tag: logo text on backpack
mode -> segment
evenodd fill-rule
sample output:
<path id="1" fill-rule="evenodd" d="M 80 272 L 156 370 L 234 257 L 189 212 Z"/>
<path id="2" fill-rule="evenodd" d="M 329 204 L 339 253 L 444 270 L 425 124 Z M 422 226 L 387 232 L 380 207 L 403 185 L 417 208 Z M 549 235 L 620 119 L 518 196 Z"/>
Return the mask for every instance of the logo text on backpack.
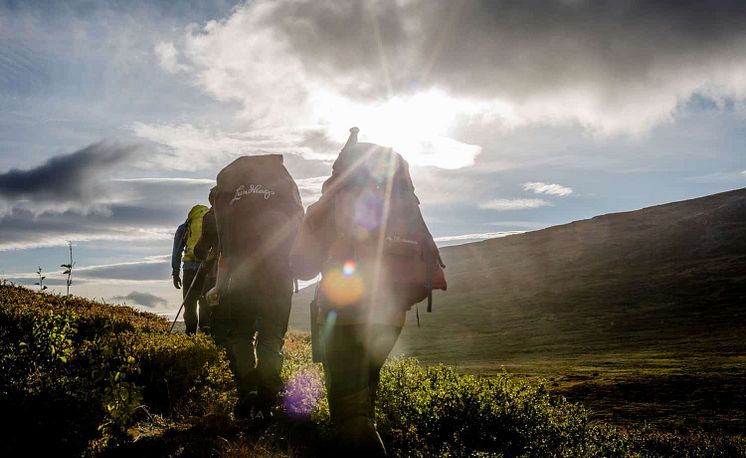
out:
<path id="1" fill-rule="evenodd" d="M 248 186 L 244 185 L 240 185 L 236 190 L 233 198 L 230 202 L 230 206 L 235 202 L 240 200 L 244 196 L 252 194 L 259 194 L 263 195 L 264 199 L 269 199 L 273 195 L 275 195 L 275 191 L 265 188 L 260 184 L 249 184 Z"/>

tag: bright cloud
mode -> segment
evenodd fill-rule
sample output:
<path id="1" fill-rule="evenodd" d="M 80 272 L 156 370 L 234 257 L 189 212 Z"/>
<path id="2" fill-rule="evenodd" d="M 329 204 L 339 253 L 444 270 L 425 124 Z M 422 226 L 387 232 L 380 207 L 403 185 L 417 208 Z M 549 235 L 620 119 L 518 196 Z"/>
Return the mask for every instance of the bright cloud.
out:
<path id="1" fill-rule="evenodd" d="M 501 232 L 492 232 L 484 233 L 468 234 L 449 236 L 443 236 L 434 238 L 434 242 L 452 242 L 456 241 L 477 240 L 483 240 L 487 239 L 503 237 L 511 235 L 524 233 L 526 231 L 503 231 Z"/>
<path id="2" fill-rule="evenodd" d="M 138 178 L 126 178 L 114 179 L 115 182 L 130 183 L 164 184 L 172 184 L 195 185 L 215 184 L 217 182 L 213 179 L 190 178 L 178 177 L 140 177 Z"/>
<path id="3" fill-rule="evenodd" d="M 328 176 L 320 176 L 316 177 L 313 177 L 295 180 L 300 192 L 302 200 L 304 205 L 307 206 L 317 201 L 321 196 L 322 185 L 328 178 Z"/>
<path id="4" fill-rule="evenodd" d="M 242 117 L 256 128 L 265 128 L 291 124 L 297 125 L 309 118 L 305 98 L 314 88 L 315 80 L 308 77 L 300 60 L 294 57 L 285 40 L 278 32 L 269 17 L 275 6 L 268 2 L 253 2 L 237 9 L 226 19 L 219 21 L 211 21 L 201 29 L 191 28 L 186 35 L 183 55 L 195 69 L 194 76 L 198 85 L 218 100 L 240 102 L 243 106 Z"/>
<path id="5" fill-rule="evenodd" d="M 192 73 L 197 85 L 218 100 L 239 102 L 242 107 L 237 116 L 253 135 L 267 136 L 309 158 L 316 152 L 289 138 L 307 130 L 322 129 L 328 137 L 343 143 L 349 127 L 355 125 L 361 128 L 364 139 L 396 148 L 412 164 L 454 169 L 472 165 L 481 148 L 449 137 L 449 129 L 455 116 L 470 116 L 484 111 L 488 105 L 450 96 L 442 91 L 428 89 L 398 96 L 389 95 L 374 101 L 362 100 L 356 93 L 347 93 L 336 78 L 321 78 L 307 71 L 302 58 L 290 47 L 285 33 L 272 19 L 277 12 L 277 6 L 271 3 L 253 3 L 237 10 L 223 21 L 212 21 L 200 30 L 191 29 L 185 37 L 183 55 L 193 69 Z M 208 132 L 192 126 L 158 126 L 135 124 L 135 134 L 167 146 L 178 155 L 193 158 L 198 150 L 203 158 L 222 160 L 228 151 L 233 154 L 247 146 L 257 149 L 251 142 L 247 143 L 237 134 L 214 131 Z M 158 49 L 164 68 L 173 69 L 177 51 L 161 43 Z"/>
<path id="6" fill-rule="evenodd" d="M 162 68 L 169 73 L 176 73 L 189 70 L 189 67 L 178 62 L 178 52 L 175 46 L 172 42 L 160 42 L 153 48 L 159 60 Z"/>
<path id="7" fill-rule="evenodd" d="M 605 7 L 589 8 L 559 2 L 525 15 L 529 4 L 500 5 L 441 1 L 396 3 L 346 4 L 300 0 L 270 2 L 246 2 L 224 19 L 188 28 L 178 50 L 174 42 L 159 42 L 154 49 L 166 72 L 184 72 L 205 92 L 220 101 L 238 103 L 237 119 L 245 127 L 229 132 L 186 125 L 135 125 L 135 134 L 167 146 L 171 155 L 184 160 L 161 161 L 165 165 L 187 170 L 262 148 L 241 137 L 248 134 L 275 138 L 275 149 L 309 155 L 315 153 L 287 138 L 310 129 L 322 129 L 329 138 L 342 144 L 348 128 L 357 124 L 366 140 L 394 147 L 414 165 L 456 169 L 473 165 L 482 148 L 453 137 L 453 123 L 458 120 L 500 128 L 541 124 L 580 125 L 595 134 L 638 134 L 671 120 L 680 104 L 697 91 L 717 99 L 746 94 L 746 57 L 741 52 L 746 36 L 739 28 L 704 30 L 698 40 L 688 39 L 694 23 L 698 23 L 696 7 L 667 10 L 635 5 L 606 12 Z M 669 25 L 663 38 L 656 29 L 640 28 L 638 17 L 652 15 Z M 613 16 L 623 27 L 609 27 L 608 18 Z M 635 43 L 621 48 L 618 43 Z"/>
<path id="8" fill-rule="evenodd" d="M 746 176 L 746 170 L 741 172 L 715 172 L 703 175 L 700 175 L 687 178 L 686 181 L 696 183 L 722 183 L 742 181 Z"/>
<path id="9" fill-rule="evenodd" d="M 543 229 L 552 225 L 552 224 L 543 222 L 529 221 L 495 221 L 491 222 L 482 223 L 491 226 L 495 226 L 512 227 L 521 228 L 531 230 L 538 230 Z"/>
<path id="10" fill-rule="evenodd" d="M 446 89 L 451 95 L 488 101 L 493 108 L 483 114 L 509 125 L 560 123 L 580 125 L 597 134 L 640 133 L 671 120 L 680 103 L 699 90 L 717 99 L 724 97 L 742 98 L 746 92 L 746 56 L 742 51 L 746 38 L 742 23 L 746 15 L 746 8 L 729 2 L 717 6 L 688 2 L 662 7 L 648 1 L 624 5 L 568 2 L 549 2 L 538 9 L 532 3 L 456 2 L 445 0 L 415 0 L 404 3 L 344 4 L 306 0 L 275 2 L 263 13 L 287 52 L 303 61 L 307 73 L 371 100 L 424 85 Z"/>
<path id="11" fill-rule="evenodd" d="M 479 208 L 500 211 L 521 210 L 537 208 L 551 205 L 550 203 L 542 199 L 494 199 L 479 205 Z"/>
<path id="12" fill-rule="evenodd" d="M 565 197 L 570 195 L 573 193 L 573 189 L 568 187 L 562 186 L 558 184 L 551 184 L 540 182 L 528 182 L 523 184 L 523 189 L 527 191 L 532 191 L 538 194 L 545 194 L 554 196 Z"/>
<path id="13" fill-rule="evenodd" d="M 178 41 L 159 41 L 154 50 L 164 71 L 182 74 L 216 100 L 237 105 L 236 125 L 231 131 L 188 125 L 135 125 L 136 134 L 167 147 L 159 165 L 189 170 L 261 149 L 244 135 L 274 138 L 276 152 L 296 152 L 308 157 L 319 152 L 289 138 L 310 130 L 322 130 L 328 138 L 342 145 L 349 127 L 357 124 L 366 140 L 392 146 L 415 165 L 454 169 L 472 166 L 483 148 L 458 138 L 453 131 L 457 122 L 499 129 L 536 125 L 579 126 L 596 135 L 639 134 L 672 120 L 683 101 L 700 92 L 717 101 L 746 94 L 746 58 L 741 51 L 746 41 L 742 28 L 729 26 L 742 11 L 684 5 L 667 9 L 640 5 L 590 7 L 564 2 L 550 3 L 538 13 L 529 4 L 493 5 L 489 3 L 412 0 L 408 2 L 348 3 L 297 0 L 269 2 L 247 2 L 222 20 L 209 21 L 203 28 L 192 24 Z M 703 22 L 701 10 L 727 18 L 727 27 L 711 28 L 718 20 Z M 651 17 L 667 25 L 660 28 L 642 27 L 638 17 Z"/>
<path id="14" fill-rule="evenodd" d="M 94 233 L 76 232 L 52 232 L 44 234 L 31 234 L 28 238 L 8 241 L 0 241 L 0 252 L 4 251 L 57 246 L 65 246 L 71 239 L 77 242 L 98 241 L 111 241 L 132 242 L 158 240 L 172 240 L 174 228 L 166 227 L 121 227 L 116 229 L 101 229 Z"/>
<path id="15" fill-rule="evenodd" d="M 91 272 L 106 269 L 121 267 L 125 267 L 140 266 L 150 264 L 157 264 L 165 262 L 170 263 L 170 255 L 156 255 L 154 256 L 148 256 L 141 260 L 135 261 L 111 263 L 76 267 L 75 271 L 79 273 L 82 272 Z"/>
<path id="16" fill-rule="evenodd" d="M 146 279 L 151 278 L 159 278 L 155 276 L 149 277 L 147 275 L 154 270 L 153 267 L 161 267 L 165 266 L 166 275 L 161 275 L 161 278 L 167 278 L 170 271 L 170 255 L 158 255 L 156 256 L 148 256 L 138 261 L 120 262 L 114 263 L 83 266 L 75 266 L 73 272 L 76 282 L 85 281 L 93 281 L 98 279 L 115 280 L 142 280 L 143 275 Z M 23 280 L 38 279 L 37 273 L 16 273 L 6 274 L 10 277 Z M 64 279 L 65 275 L 60 271 L 53 271 L 45 272 L 45 276 L 52 280 L 58 281 Z"/>
<path id="17" fill-rule="evenodd" d="M 318 117 L 331 133 L 346 132 L 351 124 L 361 127 L 361 139 L 368 139 L 372 142 L 390 146 L 402 154 L 407 161 L 414 165 L 425 166 L 433 166 L 445 169 L 457 169 L 472 165 L 476 157 L 481 151 L 481 147 L 460 142 L 446 136 L 453 120 L 455 114 L 476 113 L 480 110 L 479 104 L 448 96 L 441 91 L 432 90 L 408 96 L 396 96 L 380 102 L 361 102 L 338 95 L 326 93 L 311 95 L 312 104 L 318 111 Z"/>
<path id="18" fill-rule="evenodd" d="M 306 131 L 293 131 L 287 128 L 245 132 L 227 132 L 217 128 L 196 127 L 190 124 L 149 124 L 137 122 L 132 125 L 132 130 L 138 137 L 161 145 L 162 149 L 146 159 L 146 163 L 168 170 L 193 171 L 225 165 L 237 157 L 244 155 L 269 154 L 297 154 L 307 159 L 324 159 L 329 160 L 336 156 L 336 150 L 320 152 L 307 142 L 310 133 Z"/>

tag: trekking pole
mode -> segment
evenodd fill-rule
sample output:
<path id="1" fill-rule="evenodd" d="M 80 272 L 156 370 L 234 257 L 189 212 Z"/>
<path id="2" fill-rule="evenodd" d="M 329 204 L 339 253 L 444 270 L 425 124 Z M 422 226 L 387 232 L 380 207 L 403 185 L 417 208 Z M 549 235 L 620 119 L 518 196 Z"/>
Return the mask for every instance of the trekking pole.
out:
<path id="1" fill-rule="evenodd" d="M 180 313 L 184 306 L 186 302 L 190 297 L 191 292 L 199 277 L 203 270 L 204 262 L 201 262 L 192 280 L 181 304 L 179 308 L 172 324 L 170 328 L 169 333 L 173 331 L 176 322 Z"/>

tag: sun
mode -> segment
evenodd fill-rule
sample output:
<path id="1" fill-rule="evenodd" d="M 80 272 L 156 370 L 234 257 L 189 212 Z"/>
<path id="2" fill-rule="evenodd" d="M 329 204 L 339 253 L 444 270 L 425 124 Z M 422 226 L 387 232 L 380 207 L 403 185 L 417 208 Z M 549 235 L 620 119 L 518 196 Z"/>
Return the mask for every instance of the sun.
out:
<path id="1" fill-rule="evenodd" d="M 365 132 L 378 143 L 385 143 L 395 148 L 409 146 L 417 138 L 447 135 L 451 124 L 453 113 L 453 101 L 440 92 L 428 91 L 409 96 L 396 96 L 385 100 L 368 103 L 362 103 L 339 97 L 330 97 L 332 107 L 327 111 L 329 128 L 335 129 L 341 127 L 344 132 L 352 119 L 359 125 L 367 126 Z"/>
<path id="2" fill-rule="evenodd" d="M 313 103 L 318 109 L 320 123 L 326 126 L 332 138 L 346 134 L 349 128 L 354 125 L 361 128 L 361 140 L 392 147 L 414 165 L 433 165 L 444 168 L 459 168 L 472 163 L 474 157 L 481 150 L 477 146 L 461 143 L 449 137 L 455 121 L 459 115 L 475 112 L 477 108 L 468 101 L 452 97 L 439 90 L 433 89 L 404 96 L 395 96 L 384 100 L 369 102 L 361 102 L 334 94 L 320 92 L 315 95 Z"/>

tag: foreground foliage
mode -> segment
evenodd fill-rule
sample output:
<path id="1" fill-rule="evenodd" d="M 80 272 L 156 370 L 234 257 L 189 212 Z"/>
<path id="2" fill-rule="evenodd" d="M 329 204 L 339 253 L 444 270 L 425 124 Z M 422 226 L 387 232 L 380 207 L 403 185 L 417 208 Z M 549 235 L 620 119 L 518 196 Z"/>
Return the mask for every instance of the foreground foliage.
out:
<path id="1" fill-rule="evenodd" d="M 126 307 L 105 305 L 74 297 L 64 297 L 32 292 L 22 288 L 4 285 L 0 289 L 0 401 L 5 412 L 18 412 L 18 417 L 5 432 L 8 439 L 1 445 L 9 451 L 29 453 L 29 447 L 51 447 L 63 454 L 74 453 L 88 448 L 93 451 L 107 448 L 127 440 L 127 429 L 138 421 L 158 415 L 176 418 L 217 412 L 225 414 L 231 409 L 231 383 L 225 358 L 208 337 L 203 336 L 191 337 L 169 333 L 165 319 Z"/>
<path id="2" fill-rule="evenodd" d="M 208 337 L 168 333 L 168 323 L 162 318 L 128 308 L 34 292 L 14 286 L 0 285 L 0 408 L 16 415 L 0 448 L 4 456 L 32 455 L 53 449 L 57 455 L 160 456 L 315 456 L 333 453 L 334 438 L 329 419 L 321 366 L 311 363 L 308 334 L 291 333 L 285 346 L 286 362 L 282 372 L 287 384 L 276 422 L 269 424 L 236 420 L 231 415 L 236 395 L 224 355 Z M 461 374 L 445 366 L 424 367 L 412 359 L 391 361 L 383 370 L 378 400 L 378 426 L 390 452 L 396 456 L 746 456 L 746 444 L 738 438 L 666 434 L 653 431 L 624 431 L 591 421 L 587 409 L 546 393 L 542 386 L 519 384 L 506 374 L 485 378 Z"/>

